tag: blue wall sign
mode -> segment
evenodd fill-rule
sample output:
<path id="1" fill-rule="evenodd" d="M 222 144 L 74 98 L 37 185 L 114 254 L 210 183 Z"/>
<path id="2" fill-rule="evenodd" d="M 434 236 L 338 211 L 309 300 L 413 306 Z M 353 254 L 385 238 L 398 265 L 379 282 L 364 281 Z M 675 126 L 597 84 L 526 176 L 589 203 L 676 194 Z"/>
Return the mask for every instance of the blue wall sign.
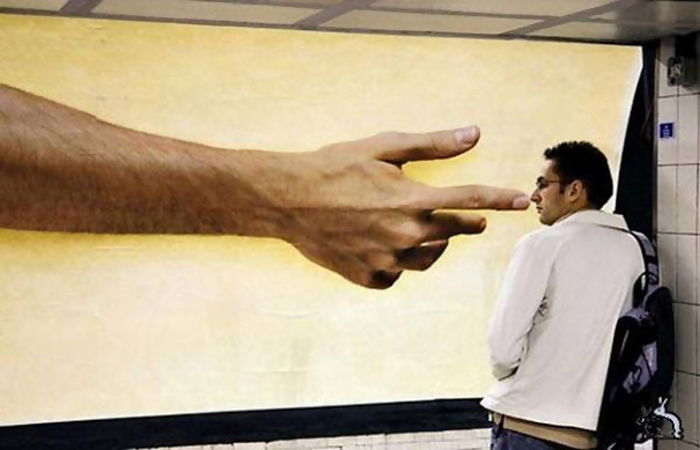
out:
<path id="1" fill-rule="evenodd" d="M 671 139 L 675 137 L 674 130 L 674 122 L 667 122 L 665 123 L 660 123 L 659 126 L 659 138 L 662 139 Z"/>

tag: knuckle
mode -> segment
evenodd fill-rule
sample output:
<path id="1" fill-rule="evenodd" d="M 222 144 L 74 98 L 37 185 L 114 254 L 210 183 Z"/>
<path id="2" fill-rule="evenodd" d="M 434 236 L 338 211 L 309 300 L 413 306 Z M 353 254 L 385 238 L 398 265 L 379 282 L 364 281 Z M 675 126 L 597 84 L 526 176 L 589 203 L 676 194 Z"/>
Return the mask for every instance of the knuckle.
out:
<path id="1" fill-rule="evenodd" d="M 410 248 L 419 245 L 423 240 L 424 234 L 419 225 L 414 223 L 403 225 L 402 229 L 396 231 L 394 238 L 394 244 L 401 249 Z"/>
<path id="2" fill-rule="evenodd" d="M 436 261 L 434 260 L 429 260 L 431 261 L 425 260 L 427 261 L 423 261 L 422 264 L 418 265 L 417 267 L 417 271 L 425 271 L 432 266 L 432 264 Z"/>
<path id="3" fill-rule="evenodd" d="M 403 209 L 417 211 L 425 211 L 433 208 L 434 201 L 426 190 L 425 190 L 423 185 L 411 183 L 413 184 L 407 186 L 404 193 L 401 198 L 401 205 Z"/>
<path id="4" fill-rule="evenodd" d="M 380 271 L 375 271 L 371 273 L 371 281 L 367 287 L 375 289 L 386 289 L 394 285 L 400 276 L 402 272 Z"/>
<path id="5" fill-rule="evenodd" d="M 403 178 L 403 173 L 399 167 L 393 164 L 381 162 L 377 166 L 377 172 L 381 175 L 389 177 L 391 179 L 398 179 Z"/>
<path id="6" fill-rule="evenodd" d="M 467 207 L 475 209 L 479 208 L 482 204 L 483 199 L 481 195 L 478 191 L 471 191 L 467 193 L 465 199 Z"/>
<path id="7" fill-rule="evenodd" d="M 432 158 L 436 158 L 443 153 L 442 150 L 445 146 L 444 144 L 435 133 L 429 135 L 430 144 L 426 150 L 427 154 Z"/>
<path id="8" fill-rule="evenodd" d="M 476 224 L 475 228 L 478 233 L 482 232 L 486 229 L 487 225 L 487 218 L 482 216 L 477 219 L 476 220 Z"/>
<path id="9" fill-rule="evenodd" d="M 367 254 L 365 260 L 366 264 L 373 270 L 381 270 L 392 269 L 396 267 L 397 261 L 396 257 L 393 252 L 387 251 L 375 251 Z"/>
<path id="10" fill-rule="evenodd" d="M 355 276 L 353 281 L 361 286 L 371 288 L 373 283 L 373 278 L 374 270 L 362 270 Z"/>
<path id="11" fill-rule="evenodd" d="M 428 269 L 435 261 L 438 258 L 433 258 L 423 257 L 423 258 L 416 260 L 414 264 L 414 270 L 419 271 L 424 271 Z"/>
<path id="12" fill-rule="evenodd" d="M 400 252 L 401 256 L 400 259 L 402 262 L 404 267 L 409 268 L 412 270 L 421 271 L 426 270 L 433 265 L 442 254 L 447 246 L 447 240 L 445 243 L 437 245 L 436 244 L 426 245 L 404 250 Z"/>

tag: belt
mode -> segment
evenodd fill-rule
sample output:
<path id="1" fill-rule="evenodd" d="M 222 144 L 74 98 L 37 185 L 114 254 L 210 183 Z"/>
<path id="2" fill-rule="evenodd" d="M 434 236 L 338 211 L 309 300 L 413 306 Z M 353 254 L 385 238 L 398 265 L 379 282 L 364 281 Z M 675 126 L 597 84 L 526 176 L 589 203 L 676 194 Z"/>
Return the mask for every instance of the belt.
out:
<path id="1" fill-rule="evenodd" d="M 534 422 L 493 412 L 492 417 L 493 421 L 504 429 L 528 435 L 543 440 L 552 442 L 576 449 L 592 449 L 597 447 L 597 441 L 593 431 L 577 428 L 551 425 Z"/>

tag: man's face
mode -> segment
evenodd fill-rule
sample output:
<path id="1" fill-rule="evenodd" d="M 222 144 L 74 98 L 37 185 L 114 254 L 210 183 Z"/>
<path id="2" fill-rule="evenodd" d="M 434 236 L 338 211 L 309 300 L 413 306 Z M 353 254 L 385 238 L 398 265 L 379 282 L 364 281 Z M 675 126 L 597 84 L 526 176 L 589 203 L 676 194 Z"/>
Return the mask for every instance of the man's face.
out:
<path id="1" fill-rule="evenodd" d="M 551 225 L 559 219 L 570 212 L 570 204 L 566 201 L 565 190 L 561 179 L 555 171 L 555 162 L 551 160 L 546 160 L 542 170 L 537 180 L 537 186 L 531 196 L 531 201 L 536 204 L 536 208 L 539 215 L 539 219 L 542 224 Z"/>

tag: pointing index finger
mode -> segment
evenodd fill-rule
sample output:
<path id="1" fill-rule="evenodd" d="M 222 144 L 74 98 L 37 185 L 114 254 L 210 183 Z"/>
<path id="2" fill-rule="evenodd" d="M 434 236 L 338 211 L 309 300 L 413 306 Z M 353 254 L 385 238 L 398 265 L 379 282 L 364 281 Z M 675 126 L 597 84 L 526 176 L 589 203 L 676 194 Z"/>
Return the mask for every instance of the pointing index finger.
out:
<path id="1" fill-rule="evenodd" d="M 523 192 L 519 190 L 480 185 L 467 185 L 463 186 L 457 186 L 437 188 L 429 187 L 429 192 L 426 199 L 425 209 L 481 209 L 504 210 L 524 210 L 528 208 L 530 201 L 529 197 Z"/>

